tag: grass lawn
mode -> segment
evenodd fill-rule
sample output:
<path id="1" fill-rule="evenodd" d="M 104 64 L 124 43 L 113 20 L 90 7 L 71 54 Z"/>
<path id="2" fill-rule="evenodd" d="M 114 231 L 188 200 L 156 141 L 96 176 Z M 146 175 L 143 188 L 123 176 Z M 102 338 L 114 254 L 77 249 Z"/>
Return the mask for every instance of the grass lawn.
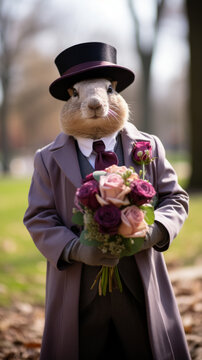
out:
<path id="1" fill-rule="evenodd" d="M 9 178 L 0 178 L 0 306 L 9 306 L 15 301 L 19 301 L 28 302 L 32 304 L 43 304 L 45 291 L 45 274 L 46 262 L 35 246 L 22 222 L 23 217 L 27 204 L 27 196 L 30 184 L 30 179 L 24 180 L 20 180 Z M 183 265 L 190 265 L 197 261 L 201 260 L 202 252 L 202 231 L 201 220 L 202 198 L 202 193 L 191 196 L 190 205 L 190 213 L 189 217 L 180 233 L 173 243 L 170 248 L 165 254 L 166 261 L 170 262 L 174 261 Z"/>
<path id="2" fill-rule="evenodd" d="M 174 240 L 169 249 L 165 254 L 165 258 L 167 262 L 175 261 L 181 265 L 192 265 L 196 263 L 201 263 L 202 257 L 202 219 L 201 215 L 202 205 L 202 193 L 197 193 L 199 194 L 194 194 L 190 195 L 190 201 L 189 216 L 176 239 Z"/>
<path id="3" fill-rule="evenodd" d="M 8 306 L 14 301 L 23 301 L 38 304 L 42 304 L 44 300 L 45 288 L 45 272 L 46 262 L 35 246 L 23 224 L 23 217 L 27 204 L 27 196 L 30 183 L 30 179 L 24 180 L 18 180 L 10 178 L 0 178 L 0 305 Z"/>

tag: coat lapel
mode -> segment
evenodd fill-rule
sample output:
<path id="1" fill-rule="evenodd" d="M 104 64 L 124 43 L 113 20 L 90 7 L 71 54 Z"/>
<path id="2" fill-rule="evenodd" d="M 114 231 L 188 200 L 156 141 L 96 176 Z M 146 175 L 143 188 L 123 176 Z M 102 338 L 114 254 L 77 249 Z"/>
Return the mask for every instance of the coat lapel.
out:
<path id="1" fill-rule="evenodd" d="M 63 133 L 60 133 L 50 147 L 50 150 L 53 154 L 53 156 L 58 164 L 65 175 L 71 182 L 76 188 L 81 186 L 82 179 L 79 165 L 75 143 L 74 138 Z M 125 166 L 129 167 L 134 165 L 134 161 L 132 160 L 131 153 L 133 145 L 136 141 L 144 140 L 148 140 L 143 134 L 138 131 L 136 127 L 130 123 L 127 123 L 121 133 L 123 149 Z M 136 170 L 138 173 L 138 167 L 139 166 L 135 165 Z"/>
<path id="2" fill-rule="evenodd" d="M 82 179 L 79 166 L 77 154 L 75 144 L 74 138 L 63 133 L 60 133 L 53 144 L 51 145 L 50 150 L 53 154 L 54 158 L 65 175 L 76 188 L 81 186 Z"/>

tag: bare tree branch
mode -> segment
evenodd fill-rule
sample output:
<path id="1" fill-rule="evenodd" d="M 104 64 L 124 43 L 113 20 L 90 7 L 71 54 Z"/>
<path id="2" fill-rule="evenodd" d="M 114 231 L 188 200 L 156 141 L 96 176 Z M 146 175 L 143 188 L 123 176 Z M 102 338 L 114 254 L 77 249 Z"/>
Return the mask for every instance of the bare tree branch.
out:
<path id="1" fill-rule="evenodd" d="M 27 14 L 20 17 L 17 11 L 18 7 L 22 5 L 22 1 L 18 0 L 17 2 L 6 0 L 0 0 L 0 80 L 2 92 L 2 101 L 0 105 L 0 123 L 1 127 L 0 130 L 1 142 L 0 140 L 1 147 L 3 170 L 8 172 L 8 159 L 9 155 L 7 129 L 7 121 L 10 98 L 9 94 L 11 86 L 11 76 L 13 68 L 16 64 L 16 58 L 24 52 L 22 51 L 27 50 L 26 44 L 29 44 L 32 38 L 44 30 L 50 25 L 47 19 L 42 18 L 41 14 L 44 14 L 44 7 L 47 3 L 47 0 L 35 0 L 32 6 Z"/>

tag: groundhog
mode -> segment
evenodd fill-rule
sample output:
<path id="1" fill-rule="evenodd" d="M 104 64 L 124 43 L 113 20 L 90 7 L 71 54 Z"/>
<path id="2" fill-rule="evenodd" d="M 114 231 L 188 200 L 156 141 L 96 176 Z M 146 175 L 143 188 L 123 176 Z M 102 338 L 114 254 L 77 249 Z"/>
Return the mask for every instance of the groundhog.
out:
<path id="1" fill-rule="evenodd" d="M 62 131 L 52 143 L 37 151 L 34 160 L 34 171 L 29 194 L 29 204 L 24 217 L 24 222 L 39 250 L 47 260 L 46 309 L 45 323 L 40 360 L 98 360 L 105 359 L 128 360 L 132 359 L 159 360 L 190 359 L 182 324 L 162 253 L 169 248 L 170 244 L 177 235 L 187 216 L 188 206 L 188 196 L 178 183 L 175 171 L 166 159 L 162 143 L 156 136 L 139 131 L 129 120 L 129 107 L 120 93 L 134 81 L 135 75 L 131 70 L 117 64 L 116 57 L 116 49 L 112 46 L 104 43 L 92 42 L 72 46 L 63 51 L 54 59 L 60 75 L 50 86 L 49 90 L 52 96 L 65 102 L 61 112 L 60 120 Z M 83 245 L 80 239 L 80 233 L 72 221 L 72 212 L 75 205 L 75 194 L 85 177 L 94 171 L 99 152 L 96 153 L 96 142 L 106 147 L 101 152 L 117 162 L 119 166 L 136 166 L 132 153 L 138 142 L 149 145 L 154 160 L 147 165 L 147 179 L 156 190 L 155 222 L 148 228 L 141 251 L 132 256 L 119 258 L 107 252 L 103 253 L 96 247 Z M 90 287 L 102 265 L 118 267 L 123 287 L 122 293 L 117 288 L 103 296 L 99 296 L 96 286 L 91 291 Z M 142 168 L 137 164 L 137 172 Z M 105 164 L 102 157 L 101 166 Z"/>
<path id="2" fill-rule="evenodd" d="M 90 138 L 95 140 L 112 134 L 122 129 L 128 119 L 129 112 L 128 105 L 122 96 L 116 92 L 116 86 L 117 82 L 104 79 L 93 79 L 89 80 L 85 80 L 77 83 L 71 88 L 67 90 L 70 97 L 62 108 L 60 122 L 61 120 L 62 129 L 66 134 L 78 137 Z"/>

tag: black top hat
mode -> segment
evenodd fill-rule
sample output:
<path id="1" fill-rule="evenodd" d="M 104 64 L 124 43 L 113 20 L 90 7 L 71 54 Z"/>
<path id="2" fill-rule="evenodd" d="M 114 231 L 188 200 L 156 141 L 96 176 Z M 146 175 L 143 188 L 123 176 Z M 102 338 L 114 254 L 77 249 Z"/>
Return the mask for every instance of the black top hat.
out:
<path id="1" fill-rule="evenodd" d="M 73 86 L 77 82 L 87 79 L 94 78 L 105 78 L 117 81 L 117 93 L 123 90 L 133 82 L 135 77 L 132 71 L 124 67 L 116 65 L 116 49 L 108 44 L 97 42 L 91 42 L 89 43 L 84 43 L 76 45 L 66 49 L 57 56 L 55 60 L 56 65 L 61 76 L 51 84 L 49 89 L 52 96 L 61 100 L 68 100 L 69 96 L 67 89 Z"/>

